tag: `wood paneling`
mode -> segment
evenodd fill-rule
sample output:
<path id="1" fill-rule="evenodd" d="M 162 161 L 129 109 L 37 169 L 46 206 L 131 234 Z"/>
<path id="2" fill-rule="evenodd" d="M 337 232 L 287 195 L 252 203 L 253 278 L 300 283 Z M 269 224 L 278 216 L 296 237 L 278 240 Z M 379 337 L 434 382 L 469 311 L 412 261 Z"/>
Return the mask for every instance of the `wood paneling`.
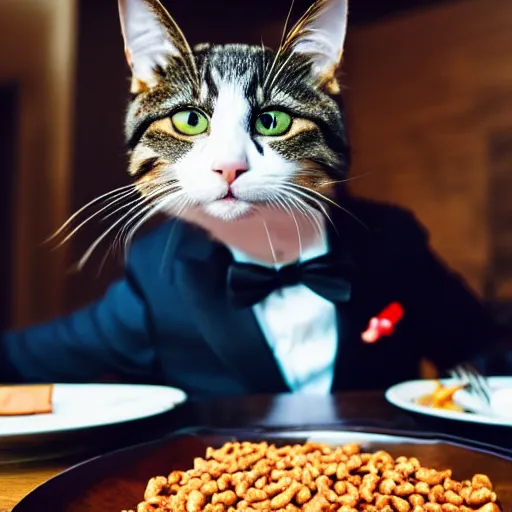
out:
<path id="1" fill-rule="evenodd" d="M 353 181 L 353 189 L 361 195 L 404 205 L 412 209 L 429 229 L 433 246 L 455 269 L 462 273 L 475 290 L 482 292 L 489 260 L 489 225 L 488 208 L 492 198 L 489 193 L 490 159 L 490 141 L 494 134 L 511 129 L 512 120 L 512 2 L 508 0 L 463 0 L 351 31 L 348 40 L 345 67 L 346 100 L 354 149 L 354 175 L 362 178 Z"/>
<path id="2" fill-rule="evenodd" d="M 1 0 L 0 5 L 0 82 L 16 82 L 19 87 L 19 104 L 16 154 L 17 162 L 13 196 L 14 222 L 12 226 L 13 266 L 12 278 L 14 285 L 12 301 L 14 326 L 23 325 L 53 316 L 61 311 L 63 306 L 65 251 L 52 252 L 42 243 L 69 215 L 69 197 L 71 133 L 71 98 L 73 93 L 74 53 L 74 0 Z"/>
<path id="3" fill-rule="evenodd" d="M 511 121 L 511 129 L 491 135 L 489 143 L 489 156 L 490 160 L 489 177 L 489 194 L 490 198 L 489 207 L 489 260 L 486 285 L 487 296 L 494 301 L 512 301 L 512 203 L 511 199 L 512 185 L 512 118 Z"/>

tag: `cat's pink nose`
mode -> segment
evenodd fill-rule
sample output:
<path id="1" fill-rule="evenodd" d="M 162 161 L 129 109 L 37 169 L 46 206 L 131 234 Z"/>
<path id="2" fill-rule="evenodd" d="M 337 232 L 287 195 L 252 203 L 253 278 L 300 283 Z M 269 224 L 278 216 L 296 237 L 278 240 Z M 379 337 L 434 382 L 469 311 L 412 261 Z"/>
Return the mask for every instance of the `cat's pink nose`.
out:
<path id="1" fill-rule="evenodd" d="M 214 172 L 220 174 L 225 181 L 230 185 L 241 175 L 248 171 L 248 167 L 247 162 L 243 161 L 234 162 L 218 165 L 214 167 Z"/>

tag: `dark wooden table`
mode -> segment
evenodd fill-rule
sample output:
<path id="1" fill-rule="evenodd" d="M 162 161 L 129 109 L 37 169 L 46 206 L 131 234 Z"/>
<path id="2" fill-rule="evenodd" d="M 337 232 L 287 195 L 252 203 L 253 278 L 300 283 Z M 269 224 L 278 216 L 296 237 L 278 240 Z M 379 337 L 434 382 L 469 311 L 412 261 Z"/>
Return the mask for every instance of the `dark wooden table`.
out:
<path id="1" fill-rule="evenodd" d="M 189 402 L 164 415 L 130 424 L 71 433 L 64 436 L 44 438 L 40 437 L 22 442 L 16 449 L 20 452 L 35 453 L 43 448 L 52 458 L 45 461 L 0 465 L 0 512 L 6 512 L 35 487 L 56 474 L 79 462 L 98 454 L 165 436 L 172 431 L 192 426 L 198 426 L 215 428 L 328 426 L 337 425 L 348 427 L 369 427 L 410 431 L 419 430 L 442 431 L 469 438 L 498 442 L 503 445 L 510 441 L 510 434 L 506 433 L 497 436 L 485 429 L 473 430 L 459 424 L 448 426 L 420 421 L 388 404 L 381 392 L 366 392 L 317 397 L 289 395 L 241 397 L 196 403 Z M 72 446 L 76 453 L 58 456 L 69 450 Z"/>

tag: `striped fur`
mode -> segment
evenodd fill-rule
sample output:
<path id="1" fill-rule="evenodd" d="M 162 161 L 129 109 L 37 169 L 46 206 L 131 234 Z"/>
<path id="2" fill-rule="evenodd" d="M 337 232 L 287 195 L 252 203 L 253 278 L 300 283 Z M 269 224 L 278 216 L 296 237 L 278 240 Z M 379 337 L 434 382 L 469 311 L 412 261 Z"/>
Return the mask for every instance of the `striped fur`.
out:
<path id="1" fill-rule="evenodd" d="M 318 0 L 289 33 L 278 51 L 243 44 L 219 45 L 202 44 L 191 50 L 176 24 L 157 0 L 120 0 L 120 10 L 127 57 L 133 72 L 132 83 L 133 97 L 126 116 L 126 134 L 130 159 L 129 172 L 144 194 L 151 182 L 176 184 L 171 193 L 159 198 L 161 209 L 177 216 L 186 207 L 200 207 L 209 215 L 226 220 L 236 219 L 249 213 L 263 203 L 285 206 L 311 205 L 320 209 L 333 198 L 336 185 L 346 177 L 349 153 L 343 115 L 334 96 L 338 89 L 335 72 L 341 58 L 346 25 L 346 0 Z M 290 130 L 281 136 L 261 136 L 254 131 L 256 116 L 267 110 L 283 110 L 293 117 Z M 186 107 L 197 108 L 209 121 L 209 129 L 201 135 L 188 136 L 178 132 L 170 121 L 172 114 Z M 245 169 L 233 183 L 228 183 L 221 171 L 232 166 Z"/>

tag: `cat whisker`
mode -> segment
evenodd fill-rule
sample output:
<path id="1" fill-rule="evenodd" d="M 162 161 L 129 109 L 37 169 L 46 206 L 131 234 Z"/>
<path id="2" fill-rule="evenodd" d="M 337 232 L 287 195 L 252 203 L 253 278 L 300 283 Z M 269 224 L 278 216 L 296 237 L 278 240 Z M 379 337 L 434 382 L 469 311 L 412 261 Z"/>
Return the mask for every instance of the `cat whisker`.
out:
<path id="1" fill-rule="evenodd" d="M 327 218 L 334 228 L 335 230 L 337 229 L 327 210 L 324 205 L 321 201 L 310 194 L 306 193 L 311 191 L 305 187 L 298 186 L 295 184 L 290 183 L 283 185 L 280 185 L 287 188 L 297 194 L 309 200 L 314 202 L 318 207 L 326 218 Z M 342 208 L 335 203 L 332 203 L 340 208 Z M 324 197 L 320 194 L 319 194 L 322 198 Z"/>
<path id="2" fill-rule="evenodd" d="M 81 270 L 90 257 L 98 246 L 112 231 L 115 228 L 132 215 L 137 211 L 138 207 L 143 209 L 141 211 L 152 208 L 153 206 L 152 204 L 148 205 L 148 201 L 153 201 L 154 197 L 155 196 L 149 195 L 141 197 L 141 201 L 140 201 L 127 212 L 107 229 L 92 243 L 79 261 L 77 265 L 78 270 Z M 159 193 L 163 193 L 163 191 L 158 191 Z M 136 212 L 138 215 L 142 212 Z"/>
<path id="3" fill-rule="evenodd" d="M 62 246 L 66 243 L 78 233 L 84 226 L 97 217 L 103 212 L 111 208 L 116 207 L 113 213 L 116 213 L 127 207 L 127 205 L 123 205 L 117 206 L 121 202 L 128 197 L 128 195 L 119 198 L 113 202 L 108 204 L 92 214 L 86 218 L 70 231 L 55 247 L 56 249 Z M 138 197 L 135 201 L 139 201 Z"/>
<path id="4" fill-rule="evenodd" d="M 176 229 L 176 226 L 179 225 L 179 221 L 176 219 L 173 225 L 168 236 L 165 247 L 163 252 L 162 257 L 160 268 L 160 274 L 162 274 L 165 267 L 165 263 L 170 246 L 172 240 Z M 190 204 L 190 200 L 184 195 L 177 198 L 182 202 L 181 206 L 176 205 L 177 209 L 176 218 L 178 219 L 183 212 Z"/>
<path id="5" fill-rule="evenodd" d="M 266 58 L 265 60 L 266 48 L 262 37 L 261 39 L 262 59 L 262 63 L 261 68 L 259 67 L 257 68 L 258 78 L 258 82 L 261 83 L 264 81 L 264 76 L 266 69 Z"/>
<path id="6" fill-rule="evenodd" d="M 323 182 L 322 181 L 322 185 L 327 185 L 340 184 L 353 181 L 370 175 L 373 173 L 365 173 L 360 175 L 352 176 L 339 180 L 334 180 Z M 295 176 L 311 176 L 311 171 L 319 171 L 319 169 L 313 168 L 309 169 L 307 168 L 303 168 L 294 172 Z"/>
<path id="7" fill-rule="evenodd" d="M 316 212 L 304 201 L 300 198 L 296 196 L 288 191 L 283 191 L 283 195 L 285 199 L 290 201 L 304 216 L 316 230 L 317 234 L 321 237 L 323 230 L 319 220 L 315 214 Z"/>
<path id="8" fill-rule="evenodd" d="M 297 220 L 293 212 L 293 209 L 288 205 L 286 201 L 276 195 L 275 197 L 270 197 L 268 201 L 271 205 L 275 206 L 279 209 L 281 209 L 290 215 L 294 222 L 296 227 L 299 249 L 299 254 L 301 258 L 303 251 L 302 246 L 302 241 L 300 232 L 300 228 Z"/>
<path id="9" fill-rule="evenodd" d="M 268 81 L 272 74 L 274 68 L 280 57 L 282 49 L 284 44 L 289 23 L 293 10 L 295 0 L 292 0 L 288 14 L 286 18 L 281 37 L 280 44 L 278 48 L 275 53 L 274 58 L 271 65 L 269 70 L 266 72 L 266 76 L 265 80 L 263 84 L 263 89 L 266 89 Z"/>
<path id="10" fill-rule="evenodd" d="M 138 195 L 139 191 L 136 184 L 130 184 L 118 188 L 103 194 L 87 203 L 68 218 L 64 224 L 51 236 L 43 243 L 49 243 L 60 235 L 83 213 L 88 209 L 91 208 L 101 201 L 108 201 L 108 203 L 85 219 L 69 233 L 65 237 L 55 248 L 62 246 L 65 243 L 90 221 L 103 212 L 113 207 L 133 195 Z M 121 206 L 120 208 L 116 208 L 113 212 L 105 217 L 106 218 L 125 207 Z M 154 184 L 160 184 L 160 178 L 154 181 Z M 164 184 L 167 180 L 162 180 L 161 183 Z"/>
<path id="11" fill-rule="evenodd" d="M 131 227 L 125 237 L 124 242 L 124 254 L 127 255 L 128 251 L 133 239 L 137 232 L 144 224 L 154 213 L 153 211 L 151 214 L 138 221 L 136 225 Z M 178 190 L 177 191 L 167 192 L 165 199 L 161 199 L 156 201 L 155 208 L 155 212 L 161 209 L 163 205 L 168 199 L 168 195 L 173 198 L 179 199 L 183 193 Z"/>
<path id="12" fill-rule="evenodd" d="M 138 231 L 151 217 L 161 209 L 163 204 L 167 201 L 169 195 L 178 196 L 177 199 L 181 198 L 179 192 L 173 192 L 170 188 L 167 190 L 160 190 L 159 192 L 166 197 L 158 199 L 143 207 L 141 211 L 137 212 L 125 222 L 125 224 L 116 235 L 114 240 L 110 247 L 105 253 L 98 271 L 100 273 L 104 266 L 108 257 L 111 253 L 121 249 L 121 245 L 123 245 L 123 249 L 122 253 L 126 261 L 128 255 L 130 246 L 134 237 Z"/>
<path id="13" fill-rule="evenodd" d="M 275 267 L 278 264 L 276 254 L 273 246 L 268 228 L 266 223 L 264 219 L 263 218 L 263 223 L 264 227 L 268 240 L 273 259 Z"/>
<path id="14" fill-rule="evenodd" d="M 366 229 L 369 229 L 367 225 L 356 216 L 347 209 L 338 204 L 317 191 L 308 188 L 294 183 L 289 184 L 294 187 L 298 187 L 303 190 L 311 194 L 314 194 L 320 197 L 320 198 L 337 207 L 346 213 L 360 224 Z"/>
<path id="15" fill-rule="evenodd" d="M 134 214 L 134 210 L 138 214 L 147 209 L 151 208 L 151 205 L 141 205 L 140 203 L 133 207 L 99 236 L 95 240 L 84 253 L 75 266 L 78 271 L 82 270 L 85 265 L 91 256 L 99 245 L 108 235 L 114 229 L 124 221 L 125 219 Z M 137 208 L 142 208 L 138 213 Z"/>
<path id="16" fill-rule="evenodd" d="M 154 209 L 154 204 L 147 204 L 140 211 L 135 213 L 132 218 L 128 219 L 127 225 L 128 225 L 135 220 L 146 214 Z M 107 249 L 103 257 L 100 265 L 97 272 L 97 276 L 99 276 L 109 256 L 115 247 L 115 242 L 109 246 Z M 80 261 L 77 268 L 80 270 L 87 261 L 88 260 L 84 260 L 82 265 Z"/>
<path id="17" fill-rule="evenodd" d="M 292 0 L 290 6 L 285 22 L 283 29 L 279 47 L 280 50 L 282 48 L 285 40 L 288 27 L 289 23 L 293 10 L 295 4 L 295 0 Z"/>
<path id="18" fill-rule="evenodd" d="M 160 196 L 164 196 L 166 197 L 171 196 L 177 192 L 178 188 L 171 183 L 166 186 L 161 186 L 156 190 L 152 191 L 152 193 L 145 196 L 160 206 L 163 200 Z M 122 228 L 117 233 L 112 244 L 115 251 L 117 246 L 119 246 L 119 250 L 121 249 L 121 245 L 123 241 L 123 237 L 125 237 L 124 248 L 124 254 L 128 253 L 127 252 L 127 246 L 128 246 L 126 238 L 130 235 L 130 228 L 134 221 L 135 222 L 137 217 L 134 216 L 134 218 L 128 220 Z"/>
<path id="19" fill-rule="evenodd" d="M 315 190 L 295 183 L 290 183 L 288 184 L 294 187 L 298 187 L 307 192 L 319 196 L 323 200 L 335 206 L 343 211 L 352 218 L 356 221 L 367 230 L 369 229 L 367 225 L 351 212 L 349 210 L 335 202 L 326 196 Z M 310 171 L 318 171 L 318 169 L 313 167 L 311 168 L 304 168 L 304 167 L 295 172 L 298 175 L 310 175 Z M 342 183 L 368 175 L 371 173 L 367 173 L 362 175 L 352 177 L 339 181 Z"/>
<path id="20" fill-rule="evenodd" d="M 125 195 L 126 193 L 126 197 L 137 192 L 135 185 L 131 184 L 113 190 L 106 193 L 88 202 L 87 204 L 83 206 L 68 218 L 56 232 L 52 234 L 49 238 L 44 241 L 44 243 L 48 243 L 59 235 L 63 231 L 82 213 L 102 200 L 112 198 L 118 198 Z M 127 189 L 133 189 L 128 191 Z"/>
<path id="21" fill-rule="evenodd" d="M 299 188 L 302 190 L 306 191 L 308 193 L 314 194 L 321 198 L 322 200 L 327 202 L 339 208 L 341 208 L 341 206 L 337 203 L 323 194 L 313 189 L 294 183 L 290 183 L 291 186 Z"/>
<path id="22" fill-rule="evenodd" d="M 284 60 L 280 65 L 277 70 L 273 75 L 270 83 L 268 87 L 270 90 L 274 85 L 277 79 L 285 68 L 293 56 L 291 52 Z"/>
<path id="23" fill-rule="evenodd" d="M 140 201 L 142 199 L 140 198 L 149 197 L 153 197 L 159 193 L 160 193 L 160 190 L 153 190 L 151 193 L 143 196 L 139 196 L 133 200 L 132 200 L 121 207 L 113 211 L 102 217 L 101 221 L 103 222 L 105 221 L 120 211 L 120 210 L 130 206 Z M 101 212 L 96 212 L 99 213 Z"/>
<path id="24" fill-rule="evenodd" d="M 325 186 L 326 185 L 340 184 L 353 181 L 371 175 L 371 173 L 365 173 L 365 174 L 354 176 L 341 180 L 335 180 L 333 181 L 325 182 Z"/>
<path id="25" fill-rule="evenodd" d="M 303 200 L 295 195 L 295 191 L 286 188 L 286 185 L 280 184 L 276 187 L 278 192 L 282 197 L 283 201 L 287 204 L 291 205 L 292 211 L 294 207 L 295 208 L 308 219 L 311 224 L 316 228 L 318 233 L 321 233 L 322 228 L 317 219 L 312 213 L 315 210 Z"/>
<path id="26" fill-rule="evenodd" d="M 146 195 L 140 197 L 144 197 L 158 200 L 160 195 L 171 195 L 177 191 L 180 188 L 176 186 L 171 181 L 166 185 L 161 185 L 157 188 Z M 129 225 L 129 223 L 120 230 L 120 232 L 116 236 L 114 240 L 114 246 L 117 241 L 123 234 Z M 114 212 L 101 219 L 105 220 L 117 212 Z M 124 208 L 138 201 L 133 201 L 123 207 Z M 137 199 L 140 201 L 141 198 Z"/>
<path id="27" fill-rule="evenodd" d="M 123 245 L 123 254 L 126 261 L 128 255 L 130 247 L 134 238 L 139 230 L 161 207 L 158 201 L 150 210 L 131 227 L 124 236 Z"/>
<path id="28" fill-rule="evenodd" d="M 286 202 L 286 198 L 283 199 L 285 200 L 281 200 L 281 198 L 275 198 L 278 203 L 283 205 L 283 209 L 288 212 L 293 220 L 296 227 L 297 232 L 297 236 L 299 248 L 299 255 L 301 259 L 302 257 L 303 251 L 302 240 L 300 232 L 300 227 L 296 217 L 293 211 L 293 208 Z"/>
<path id="29" fill-rule="evenodd" d="M 87 224 L 92 220 L 100 215 L 101 213 L 110 209 L 117 205 L 121 201 L 125 199 L 131 195 L 131 193 L 125 196 L 119 197 L 113 202 L 101 208 L 97 211 L 89 216 L 64 237 L 56 247 L 59 248 L 67 242 L 79 231 Z M 141 196 L 129 202 L 129 203 L 118 206 L 111 212 L 102 219 L 105 220 L 109 217 L 131 206 L 140 202 L 144 196 Z M 155 196 L 152 194 L 144 197 L 151 198 Z"/>

